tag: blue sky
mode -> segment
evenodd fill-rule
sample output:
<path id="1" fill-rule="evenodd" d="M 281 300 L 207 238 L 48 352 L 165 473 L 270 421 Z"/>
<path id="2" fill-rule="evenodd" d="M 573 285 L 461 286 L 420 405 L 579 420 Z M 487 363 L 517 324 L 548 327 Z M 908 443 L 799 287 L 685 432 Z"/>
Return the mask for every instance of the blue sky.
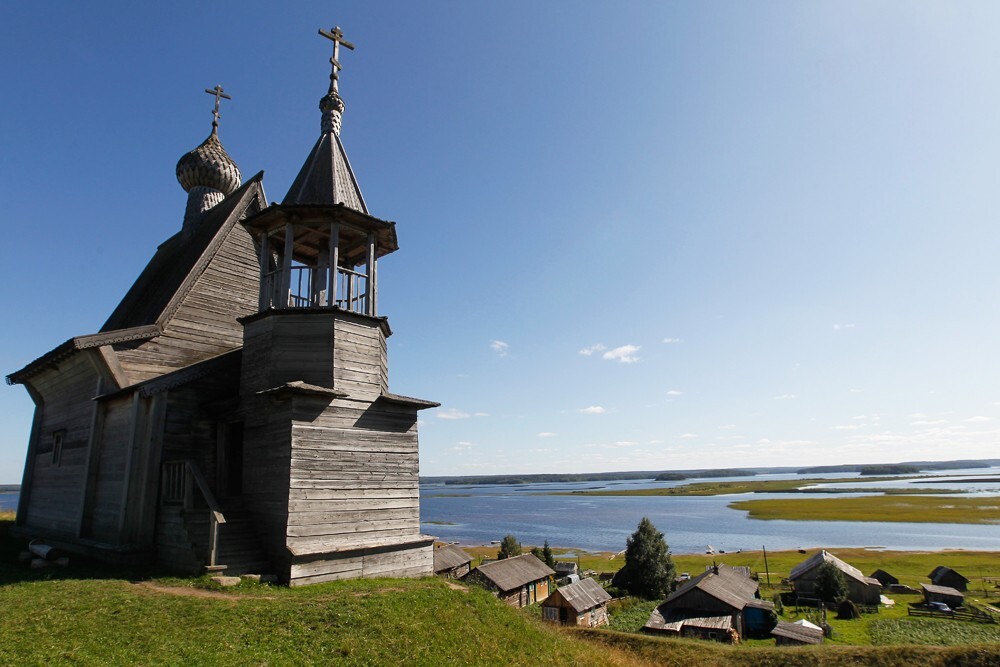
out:
<path id="1" fill-rule="evenodd" d="M 358 50 L 343 54 L 344 141 L 372 214 L 397 221 L 401 250 L 380 263 L 380 309 L 391 321 L 390 382 L 394 392 L 440 401 L 442 409 L 421 413 L 421 472 L 429 475 L 786 465 L 1000 456 L 1000 309 L 996 308 L 1000 97 L 999 5 L 988 2 L 548 2 L 18 3 L 4 7 L 0 44 L 0 177 L 7 254 L 2 265 L 3 371 L 10 373 L 68 338 L 97 331 L 159 244 L 181 227 L 185 196 L 174 177 L 175 161 L 209 134 L 212 99 L 201 91 L 220 82 L 235 99 L 222 107 L 221 139 L 247 178 L 263 168 L 268 198 L 280 201 L 319 133 L 318 99 L 326 92 L 329 48 L 315 32 L 339 23 Z M 0 391 L 0 483 L 19 482 L 33 408 L 23 386 Z"/>

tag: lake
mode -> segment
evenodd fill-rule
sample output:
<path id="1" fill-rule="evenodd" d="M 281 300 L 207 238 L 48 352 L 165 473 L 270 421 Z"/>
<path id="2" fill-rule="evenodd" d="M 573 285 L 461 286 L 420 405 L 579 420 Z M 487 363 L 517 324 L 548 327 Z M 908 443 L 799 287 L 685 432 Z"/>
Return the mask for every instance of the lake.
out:
<path id="1" fill-rule="evenodd" d="M 465 545 L 489 544 L 511 533 L 526 545 L 542 544 L 547 539 L 552 546 L 566 546 L 595 551 L 620 551 L 642 517 L 647 515 L 663 533 L 673 553 L 703 553 L 708 545 L 727 551 L 767 549 L 778 550 L 823 547 L 877 547 L 894 550 L 976 549 L 1000 551 L 1000 526 L 992 525 L 785 521 L 750 520 L 746 512 L 726 507 L 733 500 L 753 498 L 814 498 L 822 496 L 795 494 L 737 494 L 720 496 L 648 497 L 534 495 L 552 492 L 597 489 L 670 487 L 690 482 L 656 482 L 652 480 L 503 485 L 421 485 L 422 532 Z M 911 486 L 961 490 L 963 494 L 1000 496 L 1000 481 L 984 481 L 1000 477 L 1000 468 L 951 471 L 936 478 L 946 483 L 930 485 L 924 480 L 895 480 L 871 483 L 855 474 L 809 475 L 829 480 L 824 486 L 846 485 L 854 488 L 866 486 L 903 488 Z M 739 478 L 714 478 L 694 481 L 721 481 L 789 479 L 800 477 L 792 473 Z M 0 510 L 16 510 L 18 493 L 0 493 Z M 977 480 L 958 483 L 948 478 Z"/>
<path id="2" fill-rule="evenodd" d="M 894 550 L 934 550 L 954 548 L 1000 551 L 1000 526 L 986 525 L 866 522 L 761 521 L 748 519 L 747 512 L 726 507 L 733 500 L 755 498 L 815 498 L 823 496 L 781 493 L 674 497 L 637 497 L 533 495 L 551 492 L 596 489 L 670 487 L 688 482 L 629 481 L 527 484 L 510 486 L 421 485 L 422 530 L 441 539 L 467 545 L 489 544 L 511 533 L 525 544 L 541 544 L 547 539 L 552 546 L 571 546 L 587 550 L 620 551 L 642 517 L 647 515 L 661 532 L 674 553 L 704 553 L 708 545 L 726 551 L 770 549 L 776 550 L 823 547 L 877 547 Z M 984 481 L 1000 477 L 1000 468 L 949 471 L 929 479 L 941 479 L 947 483 L 928 485 L 925 480 L 869 482 L 855 474 L 808 475 L 831 480 L 828 485 L 892 487 L 918 486 L 960 490 L 967 495 L 1000 495 L 1000 481 Z M 754 480 L 802 478 L 795 474 L 755 475 Z M 749 478 L 711 478 L 692 481 L 737 481 Z M 953 476 L 977 481 L 957 483 L 947 479 Z"/>

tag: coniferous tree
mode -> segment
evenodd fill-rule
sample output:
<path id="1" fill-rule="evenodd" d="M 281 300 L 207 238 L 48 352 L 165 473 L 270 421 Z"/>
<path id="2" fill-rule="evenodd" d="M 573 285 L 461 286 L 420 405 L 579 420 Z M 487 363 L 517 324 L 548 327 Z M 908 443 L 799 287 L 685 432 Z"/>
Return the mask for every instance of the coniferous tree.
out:
<path id="1" fill-rule="evenodd" d="M 540 559 L 550 568 L 554 569 L 555 563 L 552 551 L 547 540 L 545 540 L 543 548 L 541 554 Z"/>
<path id="2" fill-rule="evenodd" d="M 521 547 L 515 536 L 508 534 L 502 540 L 497 556 L 498 559 L 504 559 L 521 555 L 522 552 Z"/>
<path id="3" fill-rule="evenodd" d="M 848 596 L 848 588 L 843 572 L 832 563 L 826 561 L 818 568 L 814 592 L 817 598 L 829 604 L 837 604 Z"/>
<path id="4" fill-rule="evenodd" d="M 626 541 L 625 564 L 622 570 L 616 578 L 622 587 L 628 590 L 630 594 L 648 599 L 654 599 L 666 596 L 669 592 L 675 575 L 675 569 L 664 536 L 647 517 L 643 517 L 634 533 Z"/>

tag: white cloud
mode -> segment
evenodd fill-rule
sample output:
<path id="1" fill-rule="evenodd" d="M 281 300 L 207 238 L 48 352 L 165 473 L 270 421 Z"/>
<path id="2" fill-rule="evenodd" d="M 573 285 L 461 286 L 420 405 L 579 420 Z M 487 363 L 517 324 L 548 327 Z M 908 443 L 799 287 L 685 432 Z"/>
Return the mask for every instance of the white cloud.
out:
<path id="1" fill-rule="evenodd" d="M 788 400 L 797 398 L 797 394 L 784 394 L 778 395 L 773 397 L 774 400 Z"/>
<path id="2" fill-rule="evenodd" d="M 724 424 L 726 425 L 721 425 L 717 428 L 722 429 L 735 429 L 737 425 L 733 424 Z"/>
<path id="3" fill-rule="evenodd" d="M 547 438 L 554 437 L 558 434 L 551 432 L 539 432 L 536 437 L 543 438 Z"/>
<path id="4" fill-rule="evenodd" d="M 679 436 L 679 438 L 684 439 L 693 439 L 699 437 L 695 434 L 691 433 L 684 433 Z"/>
<path id="5" fill-rule="evenodd" d="M 490 345 L 491 349 L 495 351 L 500 357 L 506 356 L 509 349 L 509 344 L 503 341 L 499 340 L 491 340 Z"/>
<path id="6" fill-rule="evenodd" d="M 672 390 L 667 391 L 667 395 L 670 396 L 678 396 L 683 395 L 684 392 L 679 390 L 674 389 L 670 389 Z"/>
<path id="7" fill-rule="evenodd" d="M 979 415 L 963 420 L 966 422 L 975 423 L 979 423 L 991 421 L 991 418 L 986 416 Z"/>
<path id="8" fill-rule="evenodd" d="M 439 410 L 436 414 L 437 418 L 448 420 L 457 420 L 470 418 L 471 414 L 452 408 L 444 410 Z"/>
<path id="9" fill-rule="evenodd" d="M 911 426 L 931 426 L 947 424 L 947 420 L 936 420 L 922 419 L 915 421 L 911 422 Z"/>
<path id="10" fill-rule="evenodd" d="M 866 425 L 864 424 L 846 424 L 844 425 L 837 425 L 832 428 L 835 430 L 856 430 Z"/>
<path id="11" fill-rule="evenodd" d="M 590 356 L 597 352 L 605 351 L 606 347 L 602 344 L 598 343 L 582 349 L 578 353 L 584 356 Z"/>
<path id="12" fill-rule="evenodd" d="M 663 343 L 670 344 L 674 344 L 682 342 L 683 341 L 679 338 L 668 337 L 663 339 Z"/>
<path id="13" fill-rule="evenodd" d="M 451 447 L 451 451 L 462 452 L 468 451 L 474 446 L 472 442 L 468 441 L 458 441 L 455 446 Z"/>
<path id="14" fill-rule="evenodd" d="M 475 412 L 473 416 L 478 417 L 488 417 L 489 415 L 488 413 L 484 412 Z"/>
<path id="15" fill-rule="evenodd" d="M 602 414 L 606 413 L 607 411 L 604 407 L 600 406 L 591 406 L 579 410 L 580 413 L 585 414 L 589 414 L 593 415 Z"/>
<path id="16" fill-rule="evenodd" d="M 606 351 L 602 356 L 603 359 L 617 361 L 621 363 L 637 363 L 640 359 L 633 355 L 642 347 L 628 344 Z"/>
<path id="17" fill-rule="evenodd" d="M 845 324 L 834 324 L 832 328 L 836 331 L 851 329 L 855 329 L 857 325 L 853 323 L 849 323 Z"/>

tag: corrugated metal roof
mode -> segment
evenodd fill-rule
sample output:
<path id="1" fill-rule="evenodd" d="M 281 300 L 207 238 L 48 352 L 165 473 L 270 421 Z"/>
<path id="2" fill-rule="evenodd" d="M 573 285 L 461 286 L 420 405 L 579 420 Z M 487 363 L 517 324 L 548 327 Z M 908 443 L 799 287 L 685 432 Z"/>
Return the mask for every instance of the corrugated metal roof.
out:
<path id="1" fill-rule="evenodd" d="M 566 586 L 560 587 L 554 595 L 560 595 L 573 609 L 579 613 L 589 610 L 611 599 L 611 597 L 597 581 L 591 578 L 587 578 Z"/>
<path id="2" fill-rule="evenodd" d="M 668 605 L 675 602 L 693 589 L 697 588 L 737 610 L 741 610 L 749 601 L 755 599 L 755 595 L 759 587 L 758 583 L 746 577 L 736 569 L 725 566 L 719 566 L 717 574 L 715 569 L 709 570 L 691 579 L 669 596 L 663 604 Z"/>
<path id="3" fill-rule="evenodd" d="M 865 576 L 860 570 L 852 566 L 826 551 L 821 550 L 792 569 L 788 578 L 791 582 L 826 562 L 830 563 L 846 575 L 862 583 L 868 584 L 873 583 L 881 585 L 878 581 Z"/>
<path id="4" fill-rule="evenodd" d="M 455 545 L 447 545 L 433 550 L 433 565 L 435 573 L 456 568 L 471 562 L 472 558 L 463 550 Z"/>
<path id="5" fill-rule="evenodd" d="M 529 583 L 555 575 L 554 571 L 530 553 L 519 556 L 505 559 L 481 565 L 475 570 L 503 591 L 513 590 Z"/>

